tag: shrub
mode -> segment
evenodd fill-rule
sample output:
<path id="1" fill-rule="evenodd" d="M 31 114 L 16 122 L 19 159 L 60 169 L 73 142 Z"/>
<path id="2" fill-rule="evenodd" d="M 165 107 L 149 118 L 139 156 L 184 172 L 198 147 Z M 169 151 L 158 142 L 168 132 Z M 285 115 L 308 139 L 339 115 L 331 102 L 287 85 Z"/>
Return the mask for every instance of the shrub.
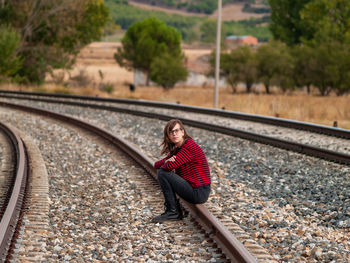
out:
<path id="1" fill-rule="evenodd" d="M 114 89 L 114 85 L 111 83 L 101 83 L 99 86 L 99 88 L 100 90 L 108 93 L 109 94 L 113 93 Z"/>
<path id="2" fill-rule="evenodd" d="M 21 57 L 17 55 L 17 51 L 19 47 L 21 38 L 19 34 L 12 28 L 8 26 L 1 26 L 0 29 L 0 76 L 7 77 L 13 76 L 17 73 L 21 66 L 23 61 Z"/>

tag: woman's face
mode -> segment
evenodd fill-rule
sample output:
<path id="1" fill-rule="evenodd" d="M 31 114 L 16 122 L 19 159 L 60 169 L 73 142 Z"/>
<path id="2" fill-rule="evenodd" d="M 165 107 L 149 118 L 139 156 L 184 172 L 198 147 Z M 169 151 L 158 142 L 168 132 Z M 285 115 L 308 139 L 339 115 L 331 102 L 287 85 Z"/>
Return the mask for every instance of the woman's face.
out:
<path id="1" fill-rule="evenodd" d="M 181 146 L 183 144 L 184 140 L 184 131 L 181 127 L 180 124 L 177 123 L 172 130 L 171 129 L 168 135 L 171 141 L 177 146 Z"/>

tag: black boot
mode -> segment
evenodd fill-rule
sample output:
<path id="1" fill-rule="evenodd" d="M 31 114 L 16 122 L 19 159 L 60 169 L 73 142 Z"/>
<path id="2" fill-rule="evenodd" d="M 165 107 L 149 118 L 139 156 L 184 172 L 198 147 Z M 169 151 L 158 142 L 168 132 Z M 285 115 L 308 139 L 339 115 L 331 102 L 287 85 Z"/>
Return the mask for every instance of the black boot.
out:
<path id="1" fill-rule="evenodd" d="M 162 214 L 153 218 L 152 221 L 153 222 L 159 222 L 170 221 L 181 220 L 182 218 L 182 212 L 180 207 L 179 207 L 180 209 L 176 208 L 179 206 L 172 206 L 165 203 L 165 212 Z"/>
<path id="2" fill-rule="evenodd" d="M 176 207 L 181 219 L 183 218 L 183 214 L 180 204 L 179 199 L 176 199 Z"/>

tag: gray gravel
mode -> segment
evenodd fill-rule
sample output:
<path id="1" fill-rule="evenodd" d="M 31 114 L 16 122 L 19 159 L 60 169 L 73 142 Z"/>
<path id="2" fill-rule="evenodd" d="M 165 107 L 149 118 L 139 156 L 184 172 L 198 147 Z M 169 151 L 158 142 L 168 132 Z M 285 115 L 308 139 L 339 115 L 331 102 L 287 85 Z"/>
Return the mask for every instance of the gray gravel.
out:
<path id="1" fill-rule="evenodd" d="M 350 140 L 348 139 L 337 138 L 330 136 L 298 130 L 271 125 L 253 122 L 222 117 L 220 117 L 177 110 L 133 105 L 114 103 L 92 102 L 88 101 L 88 103 L 93 103 L 118 107 L 122 108 L 133 109 L 148 112 L 154 112 L 171 116 L 192 119 L 226 127 L 248 131 L 254 133 L 278 138 L 299 143 L 310 145 L 333 151 L 344 153 L 350 155 Z M 32 104 L 31 102 L 27 102 L 20 100 L 20 103 Z M 19 101 L 14 99 L 6 99 L 10 101 Z M 80 100 L 72 100 L 74 103 Z M 70 101 L 69 99 L 65 99 L 65 101 Z"/>
<path id="2" fill-rule="evenodd" d="M 145 197 L 136 184 L 132 177 L 141 172 L 107 146 L 101 146 L 85 134 L 40 117 L 6 109 L 0 107 L 0 118 L 21 130 L 33 138 L 41 151 L 46 164 L 49 178 L 50 214 L 50 231 L 45 249 L 48 253 L 45 262 L 164 262 L 168 261 L 181 262 L 216 262 L 216 257 L 211 257 L 212 253 L 209 243 L 204 245 L 199 249 L 192 245 L 188 237 L 201 240 L 202 235 L 195 236 L 194 228 L 189 217 L 172 225 L 150 223 L 150 219 L 156 214 L 161 213 L 160 191 L 158 191 L 156 200 L 158 207 L 150 206 L 150 197 Z M 22 255 L 26 252 L 21 250 Z"/>
<path id="3" fill-rule="evenodd" d="M 209 202 L 220 207 L 222 211 L 236 222 L 281 262 L 350 262 L 350 193 L 349 188 L 350 168 L 322 160 L 219 134 L 188 127 L 189 134 L 200 144 L 207 155 L 210 164 L 213 177 L 213 191 Z M 54 109 L 63 113 L 74 115 L 86 120 L 96 123 L 133 142 L 154 158 L 159 158 L 159 145 L 163 127 L 165 123 L 161 121 L 140 118 L 130 115 L 47 104 L 45 108 Z"/>
<path id="4" fill-rule="evenodd" d="M 113 103 L 97 103 L 100 104 L 109 105 L 123 108 L 134 109 L 149 112 L 154 112 L 169 115 L 174 117 L 179 116 L 183 118 L 193 119 L 227 127 L 243 130 L 255 133 L 278 138 L 299 143 L 311 145 L 330 150 L 345 153 L 350 155 L 350 140 L 314 133 L 271 125 L 264 124 L 247 121 L 201 114 L 170 109 L 166 109 L 151 107 Z"/>

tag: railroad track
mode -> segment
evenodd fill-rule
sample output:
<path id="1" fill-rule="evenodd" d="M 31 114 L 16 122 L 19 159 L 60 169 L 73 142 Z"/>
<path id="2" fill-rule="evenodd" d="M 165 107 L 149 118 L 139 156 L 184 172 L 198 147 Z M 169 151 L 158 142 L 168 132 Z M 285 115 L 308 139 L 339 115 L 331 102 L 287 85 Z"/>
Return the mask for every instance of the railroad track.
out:
<path id="1" fill-rule="evenodd" d="M 138 116 L 163 120 L 169 120 L 175 117 L 181 119 L 184 124 L 229 135 L 238 137 L 249 140 L 308 155 L 348 165 L 350 164 L 350 143 L 348 139 L 350 138 L 350 130 L 341 129 L 330 127 L 280 119 L 276 118 L 270 118 L 254 115 L 254 119 L 251 115 L 243 114 L 239 115 L 238 113 L 213 110 L 196 107 L 180 106 L 169 104 L 150 102 L 125 100 L 119 99 L 108 99 L 83 96 L 76 96 L 60 94 L 60 95 L 40 93 L 23 93 L 7 91 L 0 91 L 0 95 L 6 98 L 34 101 L 40 101 L 48 103 L 58 103 L 75 106 L 92 108 L 124 113 L 131 114 Z M 205 121 L 199 121 L 192 119 L 184 118 L 179 115 L 160 114 L 160 113 L 122 107 L 118 107 L 108 104 L 100 104 L 100 102 L 109 102 L 126 104 L 127 103 L 146 106 L 177 108 L 183 110 L 214 115 L 222 117 L 238 118 L 252 121 L 305 130 L 325 134 L 331 136 L 344 138 L 338 143 L 345 149 L 336 150 L 315 146 L 309 143 L 304 143 L 278 138 L 281 136 L 267 136 L 262 133 L 254 132 L 238 129 L 216 124 Z M 99 103 L 91 103 L 83 102 L 80 100 L 94 101 Z"/>
<path id="2" fill-rule="evenodd" d="M 1 204 L 0 241 L 0 261 L 3 262 L 8 258 L 9 253 L 11 254 L 14 248 L 13 243 L 17 238 L 23 215 L 23 211 L 26 205 L 26 201 L 29 185 L 30 174 L 28 164 L 28 160 L 25 147 L 20 137 L 8 126 L 0 122 L 0 128 L 2 135 L 7 137 L 1 140 L 2 146 L 6 148 L 5 156 L 1 156 L 4 161 L 4 165 L 1 176 L 1 187 L 4 192 L 2 192 Z M 8 162 L 12 163 L 14 167 L 8 167 Z"/>
<path id="3" fill-rule="evenodd" d="M 248 251 L 217 218 L 212 215 L 204 205 L 195 205 L 189 204 L 183 201 L 183 205 L 191 215 L 191 219 L 184 220 L 184 227 L 181 222 L 174 228 L 179 230 L 172 233 L 176 238 L 182 242 L 190 242 L 194 247 L 193 251 L 197 251 L 192 259 L 207 262 L 211 260 L 217 262 L 231 260 L 235 262 L 256 262 L 256 260 Z M 67 116 L 30 107 L 6 104 L 10 107 L 37 114 L 53 117 L 62 121 L 67 122 L 88 130 L 101 137 L 124 151 L 146 171 L 154 177 L 156 174 L 153 168 L 153 162 L 141 152 L 131 146 L 124 140 L 119 138 L 107 131 L 83 121 Z M 136 185 L 144 191 L 154 192 L 154 182 L 151 184 L 149 179 L 139 175 L 138 178 L 132 178 L 136 181 Z M 272 262 L 272 258 L 260 247 L 254 244 L 250 244 L 250 249 L 256 253 L 265 262 Z M 151 199 L 150 203 L 154 205 L 159 204 L 159 197 Z M 171 254 L 166 254 L 167 259 L 173 259 Z M 201 230 L 196 230 L 196 225 L 201 225 Z M 216 248 L 217 245 L 213 244 L 213 238 L 220 248 Z M 238 227 L 231 223 L 228 224 L 237 229 Z M 23 256 L 17 256 L 18 258 L 23 259 Z M 137 174 L 142 173 L 138 170 Z M 66 261 L 69 258 L 65 257 Z M 191 223 L 195 221 L 198 223 Z"/>
<path id="4" fill-rule="evenodd" d="M 293 207 L 288 204 L 291 200 L 284 200 L 278 201 L 284 208 L 279 213 L 282 215 L 287 212 L 285 216 L 287 219 L 290 214 L 292 217 L 301 216 L 305 216 L 309 217 L 313 213 L 319 213 L 317 206 L 324 206 L 326 210 L 322 209 L 323 216 L 326 220 L 321 220 L 318 224 L 320 224 L 320 229 L 313 229 L 309 226 L 315 225 L 317 221 L 312 216 L 310 219 L 306 218 L 308 222 L 302 226 L 297 226 L 294 231 L 287 230 L 283 227 L 284 223 L 277 220 L 277 225 L 281 225 L 282 229 L 273 235 L 270 240 L 269 234 L 258 234 L 258 232 L 250 231 L 248 227 L 255 227 L 257 217 L 261 219 L 260 212 L 256 212 L 255 216 L 249 215 L 249 213 L 241 212 L 242 208 L 239 204 L 235 204 L 235 200 L 239 200 L 241 202 L 242 197 L 247 195 L 252 196 L 250 202 L 256 206 L 261 207 L 260 202 L 264 203 L 258 199 L 261 198 L 253 191 L 240 188 L 242 193 L 230 194 L 231 188 L 227 188 L 226 186 L 234 185 L 236 187 L 241 187 L 239 183 L 233 183 L 229 181 L 237 179 L 232 175 L 229 180 L 222 178 L 223 171 L 227 174 L 226 170 L 230 168 L 219 163 L 214 165 L 214 172 L 221 174 L 220 184 L 224 186 L 224 190 L 229 192 L 227 194 L 223 193 L 223 200 L 213 203 L 218 204 L 228 203 L 226 207 L 222 205 L 220 209 L 214 205 L 210 210 L 212 211 L 216 209 L 219 211 L 217 215 L 218 217 L 222 216 L 221 220 L 224 221 L 232 222 L 232 217 L 234 222 L 243 225 L 244 231 L 238 231 L 243 235 L 249 233 L 243 240 L 250 240 L 252 237 L 265 240 L 264 242 L 271 242 L 272 246 L 280 238 L 279 235 L 285 237 L 291 245 L 282 244 L 282 248 L 284 250 L 281 257 L 275 257 L 283 262 L 298 262 L 302 261 L 313 262 L 328 262 L 334 260 L 334 262 L 348 262 L 349 252 L 333 252 L 332 249 L 335 243 L 330 243 L 330 245 L 320 253 L 320 249 L 317 245 L 320 241 L 306 245 L 306 244 L 310 243 L 310 237 L 307 236 L 304 240 L 307 231 L 310 231 L 312 236 L 323 236 L 319 233 L 326 230 L 326 236 L 331 235 L 335 237 L 333 242 L 338 242 L 337 240 L 343 239 L 345 240 L 349 238 L 346 233 L 346 223 L 344 228 L 343 222 L 347 221 L 346 209 L 349 205 L 346 193 L 344 198 L 340 193 L 341 201 L 339 204 L 338 200 L 335 205 L 335 210 L 326 203 L 319 202 L 320 197 L 317 193 L 324 193 L 324 189 L 320 190 L 318 185 L 333 185 L 333 182 L 325 181 L 324 175 L 328 173 L 338 180 L 338 177 L 345 181 L 345 185 L 342 181 L 342 184 L 331 189 L 331 193 L 327 193 L 331 198 L 333 193 L 340 195 L 336 193 L 339 189 L 347 189 L 346 182 L 347 174 L 350 174 L 347 168 L 343 168 L 342 166 L 332 165 L 310 158 L 306 158 L 307 162 L 309 162 L 310 167 L 307 168 L 303 177 L 297 172 L 294 177 L 296 178 L 290 186 L 291 189 L 287 192 L 294 191 L 293 187 L 304 181 L 311 183 L 303 190 L 307 195 L 299 202 L 298 203 L 302 207 Z M 261 178 L 257 181 L 248 182 L 247 186 L 252 187 L 252 184 L 256 188 L 262 191 L 268 191 L 267 194 L 270 192 L 282 193 L 279 198 L 283 197 L 284 190 L 278 187 L 283 186 L 283 180 L 277 177 L 279 172 L 284 173 L 292 170 L 291 165 L 287 164 L 289 162 L 297 167 L 301 165 L 300 169 L 305 170 L 303 167 L 304 158 L 294 155 L 283 157 L 283 151 L 275 150 L 276 154 L 279 154 L 284 161 L 288 161 L 283 166 L 273 172 L 273 176 L 262 174 Z M 230 159 L 229 164 L 236 169 L 244 169 L 245 177 L 239 176 L 239 179 L 245 181 L 246 174 L 248 174 L 248 178 L 255 179 L 254 175 L 255 171 L 249 168 L 257 161 L 261 167 L 265 167 L 272 172 L 273 164 L 265 163 L 265 156 L 261 159 L 259 155 L 263 155 L 265 151 L 261 151 L 261 146 L 255 146 L 255 144 L 250 144 L 245 147 L 255 147 L 259 149 L 259 153 L 255 156 L 257 160 L 252 159 L 245 157 L 244 150 L 242 150 L 235 153 L 243 156 L 238 157 L 240 159 Z M 141 122 L 138 125 L 137 117 L 130 121 L 134 124 L 130 125 L 136 128 L 129 129 L 129 132 L 133 132 L 138 136 L 144 137 L 148 129 L 151 134 L 161 128 L 157 127 L 153 128 L 149 126 L 150 121 Z M 96 120 L 93 120 L 100 126 L 108 127 L 108 129 L 113 130 L 112 126 L 109 127 L 108 123 L 102 120 L 112 117 L 111 119 L 115 118 L 115 123 L 128 118 L 130 118 L 123 114 L 121 118 L 117 118 L 115 114 L 114 117 L 107 111 L 95 110 L 100 112 Z M 94 119 L 88 111 L 87 109 L 83 109 L 79 110 L 79 107 L 61 107 L 55 106 L 63 112 L 64 112 L 78 116 L 83 119 Z M 231 142 L 233 140 L 221 139 L 223 136 L 219 135 L 209 136 L 209 141 L 215 140 L 218 146 L 218 150 L 226 152 L 225 146 L 231 145 L 226 142 Z M 274 218 L 272 214 L 279 209 L 269 207 L 271 204 L 265 202 L 265 207 L 263 206 L 262 216 L 268 218 L 267 222 L 271 222 L 271 218 Z M 329 222 L 334 220 L 334 213 L 336 213 L 336 209 L 341 207 L 345 208 L 345 218 L 342 219 L 341 217 L 329 225 Z M 308 169 L 309 171 L 311 167 L 319 167 L 318 171 L 319 175 L 317 179 L 309 178 Z M 273 179 L 278 181 L 276 192 L 270 187 L 271 181 L 268 177 L 274 177 L 276 173 L 277 178 Z M 321 228 L 322 224 L 332 227 L 339 223 L 340 229 L 337 227 L 333 229 L 327 234 L 327 229 Z M 299 260 L 299 255 L 296 251 L 294 256 L 287 254 L 296 249 L 305 251 Z M 293 242 L 293 238 L 300 236 L 304 243 Z M 135 144 L 142 145 L 143 143 L 138 137 L 134 142 Z M 157 147 L 146 146 L 145 151 L 149 151 L 150 147 L 155 152 Z M 271 224 L 272 228 L 276 228 L 276 223 L 273 219 Z M 237 212 L 233 211 L 229 214 L 226 208 L 237 210 Z M 350 242 L 348 245 L 344 240 L 345 249 L 350 246 Z M 270 251 L 270 246 L 265 243 L 265 248 Z M 41 107 L 56 108 L 45 105 L 39 105 Z M 242 142 L 239 143 L 231 147 L 239 147 Z M 298 197 L 296 194 L 292 198 L 298 201 Z M 311 192 L 317 195 L 314 197 L 310 196 Z M 235 173 L 240 171 L 230 170 L 230 171 Z M 286 238 L 284 233 L 290 233 Z M 340 247 L 335 251 L 342 251 Z M 310 212 L 303 210 L 309 208 Z M 299 222 L 298 218 L 293 224 Z M 209 154 L 212 150 L 208 147 Z M 201 136 L 200 132 L 195 136 Z M 265 210 L 267 206 L 267 211 L 271 211 L 266 213 Z M 330 238 L 325 236 L 325 240 Z M 148 128 L 142 128 L 142 125 Z M 281 229 L 278 226 L 276 230 Z M 279 252 L 273 252 L 278 255 Z M 311 207 L 315 207 L 314 211 Z M 222 215 L 225 210 L 224 217 Z M 282 256 L 284 252 L 286 256 Z M 285 249 L 283 246 L 288 246 Z M 289 235 L 292 239 L 288 238 Z M 92 112 L 94 110 L 88 110 Z M 334 166 L 334 168 L 328 169 Z M 327 210 L 330 210 L 328 214 Z M 323 240 L 320 244 L 323 244 Z M 153 139 L 154 135 L 152 135 Z"/>
<path id="5" fill-rule="evenodd" d="M 2 97 L 23 99 L 30 98 L 33 100 L 45 101 L 50 102 L 49 100 L 45 100 L 44 98 L 56 98 L 75 100 L 98 102 L 118 104 L 142 106 L 166 109 L 170 109 L 188 112 L 201 113 L 207 115 L 211 115 L 221 117 L 225 117 L 240 120 L 252 121 L 265 124 L 269 124 L 281 127 L 286 127 L 308 131 L 343 138 L 350 139 L 350 130 L 315 124 L 291 120 L 281 118 L 277 118 L 253 114 L 249 114 L 238 112 L 222 110 L 178 104 L 149 101 L 113 98 L 101 98 L 97 97 L 63 94 L 42 93 L 34 92 L 11 91 L 7 90 L 0 90 L 0 94 Z"/>

